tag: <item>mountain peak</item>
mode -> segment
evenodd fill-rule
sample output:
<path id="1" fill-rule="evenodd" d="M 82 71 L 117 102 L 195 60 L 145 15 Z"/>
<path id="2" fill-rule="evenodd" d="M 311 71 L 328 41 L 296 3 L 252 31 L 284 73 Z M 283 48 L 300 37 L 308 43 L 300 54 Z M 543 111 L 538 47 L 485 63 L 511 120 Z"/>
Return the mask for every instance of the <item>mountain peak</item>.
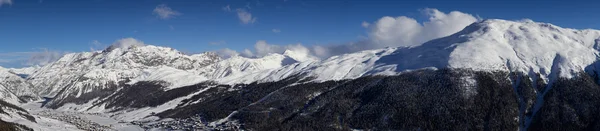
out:
<path id="1" fill-rule="evenodd" d="M 447 58 L 447 63 L 436 66 L 445 66 L 453 68 L 464 68 L 480 70 L 506 70 L 529 73 L 539 73 L 544 77 L 551 75 L 553 65 L 559 65 L 563 69 L 568 69 L 555 74 L 568 78 L 573 76 L 594 62 L 598 51 L 592 47 L 597 45 L 596 39 L 600 38 L 600 31 L 596 30 L 578 30 L 566 28 L 562 28 L 551 24 L 545 23 L 534 22 L 530 20 L 513 21 L 494 19 L 488 19 L 470 25 L 463 30 L 453 35 L 428 42 L 419 47 L 412 49 L 412 53 L 406 55 L 412 55 L 421 56 L 420 59 L 432 59 Z M 556 57 L 561 57 L 561 61 L 553 61 Z"/>
<path id="2" fill-rule="evenodd" d="M 127 46 L 112 46 L 117 48 L 111 48 L 103 53 L 93 52 L 72 53 L 64 56 L 56 62 L 45 66 L 30 76 L 32 83 L 36 85 L 45 85 L 39 89 L 40 94 L 52 96 L 56 95 L 62 88 L 66 87 L 73 88 L 70 92 L 65 92 L 64 97 L 72 95 L 67 93 L 75 93 L 76 96 L 79 91 L 87 90 L 91 90 L 90 88 L 107 88 L 136 77 L 140 75 L 145 71 L 151 72 L 156 69 L 167 67 L 173 68 L 183 72 L 198 69 L 220 61 L 221 59 L 215 55 L 210 53 L 199 54 L 190 56 L 171 48 L 150 45 L 130 44 L 122 44 Z M 57 84 L 56 81 L 69 81 Z M 104 85 L 99 87 L 94 87 L 98 85 Z M 76 85 L 71 87 L 67 85 Z M 87 85 L 96 85 L 91 87 Z M 80 80 L 81 77 L 85 80 Z"/>

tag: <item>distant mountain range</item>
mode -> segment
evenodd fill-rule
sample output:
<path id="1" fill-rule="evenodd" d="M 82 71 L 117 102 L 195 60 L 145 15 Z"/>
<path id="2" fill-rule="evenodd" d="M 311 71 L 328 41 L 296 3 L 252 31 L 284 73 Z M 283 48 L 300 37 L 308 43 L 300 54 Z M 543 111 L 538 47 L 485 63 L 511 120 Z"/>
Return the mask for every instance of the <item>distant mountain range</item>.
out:
<path id="1" fill-rule="evenodd" d="M 355 129 L 396 130 L 600 130 L 600 89 L 598 72 L 600 68 L 600 31 L 568 29 L 549 24 L 530 21 L 512 21 L 492 19 L 473 23 L 455 34 L 410 47 L 397 47 L 363 51 L 335 56 L 323 60 L 308 58 L 303 54 L 289 50 L 282 54 L 272 54 L 257 58 L 234 56 L 225 59 L 212 52 L 192 55 L 187 55 L 171 48 L 148 45 L 144 46 L 110 47 L 102 51 L 67 54 L 57 61 L 44 66 L 21 69 L 0 69 L 0 95 L 3 101 L 15 105 L 39 100 L 43 97 L 52 98 L 44 107 L 48 108 L 90 113 L 102 113 L 124 122 L 133 122 L 143 127 L 168 129 L 175 128 L 204 130 L 215 129 L 282 130 L 351 130 Z M 175 118 L 170 125 L 157 126 L 152 122 L 167 118 Z"/>

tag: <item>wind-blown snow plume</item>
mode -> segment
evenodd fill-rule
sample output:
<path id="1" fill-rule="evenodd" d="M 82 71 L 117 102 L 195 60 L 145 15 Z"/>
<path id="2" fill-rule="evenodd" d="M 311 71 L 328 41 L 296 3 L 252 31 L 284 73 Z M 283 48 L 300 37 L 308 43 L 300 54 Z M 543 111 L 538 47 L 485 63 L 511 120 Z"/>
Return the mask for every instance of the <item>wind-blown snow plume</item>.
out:
<path id="1" fill-rule="evenodd" d="M 225 49 L 217 50 L 216 52 L 218 55 L 219 56 L 223 58 L 229 58 L 231 57 L 240 55 L 237 51 L 227 48 L 223 48 Z"/>
<path id="2" fill-rule="evenodd" d="M 256 51 L 254 55 L 257 57 L 260 57 L 265 56 L 269 54 L 274 53 L 282 54 L 286 52 L 294 52 L 295 57 L 297 57 L 301 59 L 312 59 L 313 55 L 311 54 L 313 54 L 310 50 L 310 49 L 298 43 L 299 44 L 291 44 L 283 46 L 277 45 L 268 44 L 265 40 L 259 40 L 255 45 L 255 51 Z M 248 50 L 244 51 L 247 52 Z"/>
<path id="3" fill-rule="evenodd" d="M 41 52 L 35 52 L 31 54 L 30 58 L 27 62 L 26 65 L 31 66 L 37 65 L 41 66 L 52 63 L 53 62 L 61 58 L 65 53 L 63 52 L 49 50 L 44 48 Z"/>
<path id="4" fill-rule="evenodd" d="M 141 41 L 134 38 L 124 38 L 116 41 L 107 49 L 110 50 L 118 48 L 122 48 L 125 49 L 134 46 L 143 46 L 145 45 L 144 42 Z"/>
<path id="5" fill-rule="evenodd" d="M 327 58 L 331 56 L 365 50 L 382 48 L 387 47 L 398 47 L 417 46 L 427 41 L 451 35 L 461 30 L 479 19 L 470 14 L 457 11 L 454 11 L 447 13 L 442 12 L 436 9 L 427 8 L 423 10 L 424 14 L 429 17 L 428 21 L 420 22 L 412 18 L 404 16 L 395 17 L 385 16 L 376 21 L 371 23 L 363 22 L 361 26 L 368 28 L 368 38 L 343 44 L 333 45 L 318 45 L 310 47 L 306 47 L 300 44 L 292 44 L 283 46 L 279 45 L 272 45 L 267 43 L 262 39 L 255 44 L 254 55 L 258 57 L 271 53 L 282 53 L 287 50 L 302 50 L 298 52 L 307 53 L 308 56 L 313 56 L 321 58 Z"/>

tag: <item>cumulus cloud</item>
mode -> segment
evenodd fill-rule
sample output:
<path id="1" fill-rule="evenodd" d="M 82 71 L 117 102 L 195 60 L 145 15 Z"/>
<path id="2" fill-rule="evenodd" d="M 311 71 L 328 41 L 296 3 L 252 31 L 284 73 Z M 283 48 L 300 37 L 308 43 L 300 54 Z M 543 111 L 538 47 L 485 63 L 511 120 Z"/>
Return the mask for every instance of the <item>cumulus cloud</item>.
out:
<path id="1" fill-rule="evenodd" d="M 269 44 L 265 41 L 264 40 L 260 40 L 256 42 L 254 46 L 255 50 L 255 55 L 260 56 L 258 57 L 264 56 L 270 53 L 283 53 L 284 50 L 285 52 L 285 48 L 282 47 L 278 45 L 273 45 Z"/>
<path id="2" fill-rule="evenodd" d="M 369 35 L 374 48 L 378 48 L 390 46 L 394 47 L 401 46 L 416 46 L 430 40 L 450 35 L 461 30 L 474 22 L 478 21 L 478 19 L 472 15 L 456 11 L 453 11 L 447 14 L 436 9 L 428 9 L 423 10 L 425 14 L 429 17 L 428 21 L 420 23 L 414 19 L 405 16 L 395 17 L 396 18 L 387 16 L 380 19 L 372 25 Z"/>
<path id="3" fill-rule="evenodd" d="M 389 47 L 401 47 L 418 46 L 430 40 L 448 36 L 457 32 L 469 25 L 479 20 L 479 18 L 473 16 L 473 15 L 457 11 L 454 11 L 447 13 L 442 12 L 436 9 L 427 8 L 427 9 L 422 10 L 423 14 L 430 18 L 427 21 L 421 22 L 409 17 L 403 16 L 393 17 L 385 16 L 372 23 L 365 22 L 361 23 L 363 27 L 367 27 L 368 31 L 368 37 L 362 40 L 336 45 L 331 45 L 313 46 L 312 51 L 315 55 L 322 58 L 326 58 L 330 56 L 370 49 L 375 49 Z"/>
<path id="4" fill-rule="evenodd" d="M 235 11 L 237 11 L 237 15 L 240 21 L 244 24 L 252 24 L 256 22 L 257 18 L 252 16 L 252 14 L 245 9 L 239 8 Z"/>
<path id="5" fill-rule="evenodd" d="M 133 46 L 145 46 L 144 42 L 136 39 L 134 38 L 124 38 L 116 41 L 106 50 L 108 51 L 112 51 L 112 50 L 117 48 L 126 49 Z"/>
<path id="6" fill-rule="evenodd" d="M 153 11 L 153 14 L 157 16 L 158 18 L 163 19 L 169 19 L 179 15 L 181 15 L 182 14 L 178 12 L 171 9 L 171 8 L 164 4 L 160 4 L 162 5 L 158 5 Z"/>
<path id="7" fill-rule="evenodd" d="M 272 32 L 276 33 L 280 33 L 282 31 L 279 29 L 272 29 Z"/>
<path id="8" fill-rule="evenodd" d="M 300 44 L 278 45 L 268 44 L 266 41 L 262 40 L 256 42 L 254 48 L 254 52 L 247 50 L 243 51 L 250 56 L 260 57 L 272 53 L 283 53 L 287 50 L 321 58 L 327 58 L 331 56 L 365 50 L 389 47 L 404 47 L 417 46 L 431 40 L 447 36 L 457 32 L 480 19 L 470 14 L 463 13 L 458 11 L 454 11 L 447 13 L 442 12 L 436 9 L 428 9 L 421 10 L 429 19 L 423 22 L 420 22 L 412 18 L 404 16 L 393 17 L 385 16 L 376 21 L 371 23 L 363 22 L 362 26 L 367 28 L 368 37 L 364 39 L 347 43 L 334 45 L 318 45 L 307 47 Z"/>
<path id="9" fill-rule="evenodd" d="M 5 4 L 12 5 L 13 1 L 11 0 L 0 0 L 0 6 L 4 5 Z"/>

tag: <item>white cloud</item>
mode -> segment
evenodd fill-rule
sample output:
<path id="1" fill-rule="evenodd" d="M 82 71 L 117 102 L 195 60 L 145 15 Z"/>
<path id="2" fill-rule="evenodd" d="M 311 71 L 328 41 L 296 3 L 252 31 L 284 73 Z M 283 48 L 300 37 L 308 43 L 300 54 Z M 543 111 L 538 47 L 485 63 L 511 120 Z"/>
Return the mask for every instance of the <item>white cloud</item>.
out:
<path id="1" fill-rule="evenodd" d="M 246 57 L 250 57 L 254 56 L 254 54 L 251 50 L 247 49 L 244 49 L 241 54 L 241 55 Z"/>
<path id="2" fill-rule="evenodd" d="M 468 14 L 457 11 L 453 11 L 449 13 L 445 13 L 435 9 L 428 9 L 430 8 L 422 10 L 425 15 L 430 18 L 427 21 L 421 22 L 409 17 L 403 16 L 395 17 L 385 16 L 372 23 L 362 22 L 363 27 L 368 27 L 368 36 L 366 39 L 337 45 L 328 45 L 314 46 L 311 48 L 314 55 L 322 58 L 326 58 L 335 55 L 354 52 L 363 50 L 374 49 L 389 47 L 396 47 L 417 46 L 431 40 L 447 36 L 455 33 L 461 30 L 467 26 L 479 20 L 478 18 Z"/>
<path id="3" fill-rule="evenodd" d="M 265 41 L 264 40 L 260 40 L 256 42 L 254 47 L 256 52 L 255 56 L 256 55 L 260 57 L 260 56 L 264 56 L 270 53 L 284 53 L 282 52 L 286 50 L 285 49 L 278 45 L 273 45 L 269 44 Z"/>
<path id="4" fill-rule="evenodd" d="M 277 45 L 269 44 L 264 40 L 260 40 L 256 42 L 254 47 L 255 49 L 255 55 L 259 57 L 267 55 L 271 53 L 277 53 L 281 54 L 285 52 L 286 50 L 290 50 L 300 52 L 307 53 L 311 52 L 307 48 L 300 44 L 291 44 L 283 46 Z"/>
<path id="5" fill-rule="evenodd" d="M 447 14 L 436 9 L 428 9 L 430 8 L 424 10 L 425 15 L 429 17 L 428 21 L 420 23 L 414 19 L 404 16 L 397 17 L 395 18 L 387 16 L 380 19 L 373 25 L 369 34 L 369 37 L 372 41 L 374 49 L 388 46 L 396 47 L 401 46 L 416 46 L 430 40 L 450 35 L 461 30 L 474 22 L 478 21 L 478 19 L 472 15 L 456 11 L 453 11 Z"/>
<path id="6" fill-rule="evenodd" d="M 226 51 L 219 51 L 222 52 L 229 52 L 227 53 L 221 53 L 224 54 L 233 54 L 240 55 L 246 57 L 261 57 L 274 53 L 281 54 L 285 54 L 299 61 L 314 60 L 319 58 L 315 57 L 310 49 L 298 43 L 299 44 L 277 45 L 269 44 L 265 41 L 264 40 L 260 40 L 255 43 L 254 48 L 254 52 L 253 52 L 248 49 L 243 50 L 241 54 L 237 52 L 233 53 L 228 49 L 223 49 Z"/>
<path id="7" fill-rule="evenodd" d="M 54 51 L 43 48 L 41 52 L 38 52 L 32 53 L 29 59 L 26 64 L 26 65 L 30 66 L 39 65 L 41 66 L 49 64 L 59 59 L 65 54 L 64 52 Z"/>
<path id="8" fill-rule="evenodd" d="M 120 48 L 125 49 L 134 46 L 143 46 L 145 45 L 143 41 L 138 40 L 134 38 L 124 38 L 116 41 L 106 50 L 108 51 L 112 51 L 113 49 Z"/>
<path id="9" fill-rule="evenodd" d="M 279 29 L 272 29 L 272 32 L 276 33 L 280 33 L 282 31 Z"/>
<path id="10" fill-rule="evenodd" d="M 231 12 L 232 11 L 230 7 L 230 5 L 226 5 L 228 6 L 222 7 L 223 12 L 224 11 L 227 12 Z"/>
<path id="11" fill-rule="evenodd" d="M 257 41 L 254 47 L 254 52 L 247 49 L 244 52 L 245 56 L 251 56 L 260 57 L 272 53 L 284 53 L 284 51 L 289 50 L 303 54 L 308 54 L 305 56 L 312 57 L 327 58 L 331 56 L 365 50 L 382 48 L 387 47 L 395 47 L 418 46 L 428 41 L 453 34 L 461 30 L 479 19 L 472 15 L 456 11 L 445 13 L 435 9 L 424 9 L 423 14 L 430 18 L 427 21 L 421 22 L 405 16 L 394 17 L 386 16 L 372 23 L 363 22 L 362 27 L 368 27 L 368 37 L 362 40 L 334 45 L 317 45 L 309 47 L 306 47 L 300 44 L 276 45 L 268 44 L 266 41 L 262 40 Z"/>
<path id="12" fill-rule="evenodd" d="M 369 27 L 370 23 L 366 22 L 367 21 L 363 21 L 361 25 L 362 27 L 367 28 Z"/>
<path id="13" fill-rule="evenodd" d="M 160 4 L 162 5 L 158 5 L 153 11 L 153 14 L 157 16 L 158 18 L 163 19 L 169 19 L 179 15 L 181 15 L 182 14 L 178 12 L 171 9 L 171 8 L 164 4 Z"/>
<path id="14" fill-rule="evenodd" d="M 4 4 L 12 5 L 13 1 L 11 0 L 0 0 L 0 6 L 2 6 Z"/>
<path id="15" fill-rule="evenodd" d="M 230 48 L 227 48 L 219 50 L 216 51 L 217 55 L 218 55 L 222 58 L 229 58 L 231 57 L 240 55 L 237 51 L 229 49 Z"/>
<path id="16" fill-rule="evenodd" d="M 240 21 L 244 24 L 252 24 L 256 22 L 257 18 L 252 16 L 252 14 L 248 12 L 248 11 L 244 9 L 239 8 L 235 11 L 237 11 L 237 15 Z"/>

